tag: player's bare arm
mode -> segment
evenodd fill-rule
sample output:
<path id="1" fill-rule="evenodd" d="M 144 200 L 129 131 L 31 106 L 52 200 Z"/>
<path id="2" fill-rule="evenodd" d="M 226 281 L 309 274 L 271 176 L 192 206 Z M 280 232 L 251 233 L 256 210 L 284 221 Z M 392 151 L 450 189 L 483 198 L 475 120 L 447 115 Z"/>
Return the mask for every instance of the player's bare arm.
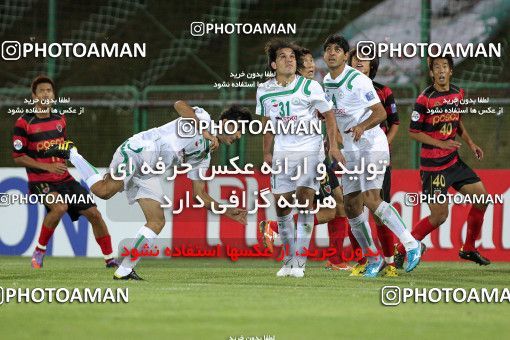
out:
<path id="1" fill-rule="evenodd" d="M 186 102 L 182 100 L 179 100 L 174 103 L 174 108 L 182 118 L 193 119 L 197 125 L 199 120 L 199 119 L 196 115 L 195 110 Z M 218 138 L 211 134 L 206 130 L 201 134 L 207 139 L 211 141 L 210 147 L 212 152 L 218 148 L 219 144 Z"/>
<path id="2" fill-rule="evenodd" d="M 210 196 L 205 189 L 205 181 L 201 180 L 192 180 L 193 193 L 193 197 L 200 197 L 204 203 L 204 207 L 210 211 L 212 211 L 213 204 L 219 208 L 219 203 Z M 237 208 L 227 208 L 225 215 L 233 220 L 238 222 L 242 224 L 246 224 L 247 222 L 246 218 L 247 214 L 246 210 L 241 209 Z"/>
<path id="3" fill-rule="evenodd" d="M 464 140 L 474 154 L 475 156 L 478 160 L 482 160 L 483 158 L 483 151 L 479 146 L 474 143 L 467 131 L 462 121 L 459 121 L 459 125 L 458 132 L 459 136 Z"/>
<path id="4" fill-rule="evenodd" d="M 353 136 L 355 142 L 359 141 L 363 132 L 374 127 L 378 125 L 382 122 L 387 119 L 387 114 L 384 108 L 380 102 L 371 106 L 372 113 L 369 118 L 347 131 L 345 132 L 351 132 Z"/>
<path id="5" fill-rule="evenodd" d="M 330 110 L 322 114 L 325 118 L 326 124 L 326 128 L 328 137 L 329 145 L 329 156 L 333 159 L 340 163 L 345 164 L 345 160 L 338 146 L 338 142 L 337 137 L 339 134 L 335 116 L 333 110 Z"/>
<path id="6" fill-rule="evenodd" d="M 391 144 L 393 141 L 398 131 L 399 127 L 400 126 L 396 124 L 392 124 L 387 133 L 388 144 Z"/>
<path id="7" fill-rule="evenodd" d="M 417 133 L 415 132 L 409 132 L 409 137 L 421 143 L 426 144 L 437 147 L 443 149 L 458 149 L 461 145 L 461 143 L 457 141 L 453 140 L 444 140 L 446 141 L 436 139 L 422 132 Z"/>

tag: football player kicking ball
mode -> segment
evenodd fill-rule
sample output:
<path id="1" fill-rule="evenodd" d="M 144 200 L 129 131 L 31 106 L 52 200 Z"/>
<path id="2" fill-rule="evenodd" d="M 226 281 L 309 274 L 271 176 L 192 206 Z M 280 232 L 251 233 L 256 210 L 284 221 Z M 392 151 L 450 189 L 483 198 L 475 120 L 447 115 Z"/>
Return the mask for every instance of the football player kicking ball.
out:
<path id="1" fill-rule="evenodd" d="M 410 137 L 421 143 L 420 171 L 422 182 L 422 193 L 429 195 L 446 194 L 450 186 L 464 195 L 476 195 L 485 198 L 488 194 L 480 179 L 473 170 L 460 159 L 457 150 L 462 144 L 454 139 L 457 134 L 464 140 L 475 156 L 479 160 L 483 159 L 483 150 L 473 142 L 461 120 L 460 107 L 444 101 L 459 102 L 464 99 L 464 90 L 450 83 L 453 72 L 453 61 L 451 57 L 429 58 L 430 74 L 433 80 L 433 84 L 423 91 L 416 100 L 415 107 L 411 117 L 410 130 Z M 480 233 L 487 204 L 483 203 L 472 204 L 467 219 L 467 235 L 463 246 L 459 252 L 459 256 L 463 259 L 472 261 L 481 265 L 487 265 L 491 262 L 479 253 L 474 245 Z M 420 221 L 413 229 L 412 233 L 415 238 L 420 240 L 444 223 L 448 216 L 448 202 L 442 203 L 428 203 L 431 214 Z M 395 257 L 397 266 L 402 266 L 406 249 L 398 243 Z M 440 112 L 432 114 L 428 111 L 432 109 Z"/>
<path id="2" fill-rule="evenodd" d="M 386 136 L 379 124 L 387 118 L 386 112 L 377 95 L 370 78 L 346 64 L 349 48 L 348 42 L 342 37 L 337 35 L 332 35 L 327 38 L 323 46 L 325 62 L 330 72 L 324 77 L 323 85 L 328 96 L 333 102 L 338 126 L 343 138 L 343 150 L 346 160 L 346 168 L 354 173 L 364 171 L 358 176 L 343 175 L 342 180 L 345 209 L 348 217 L 352 232 L 362 249 L 364 255 L 369 254 L 366 258 L 368 262 L 364 276 L 369 277 L 376 277 L 384 264 L 383 258 L 377 254 L 377 250 L 372 239 L 371 231 L 364 205 L 387 226 L 399 239 L 406 248 L 408 256 L 408 265 L 405 271 L 410 272 L 419 264 L 421 256 L 421 244 L 410 234 L 397 211 L 388 203 L 383 201 L 380 194 L 385 174 L 375 173 L 368 174 L 366 170 L 372 165 L 380 172 L 383 166 L 389 164 L 389 148 Z"/>
<path id="3" fill-rule="evenodd" d="M 335 209 L 327 208 L 321 208 L 316 215 L 314 219 L 314 226 L 318 224 L 328 223 L 329 248 L 336 250 L 336 253 L 328 258 L 325 269 L 334 271 L 347 270 L 353 269 L 343 258 L 343 243 L 348 225 L 348 221 L 343 206 L 343 197 L 341 188 L 338 180 L 330 165 L 325 161 L 328 173 L 325 179 L 321 181 L 320 186 L 319 194 L 315 200 L 321 202 L 324 198 L 332 195 L 337 203 Z M 300 75 L 309 79 L 313 79 L 315 72 L 315 63 L 311 51 L 305 48 L 300 48 L 297 63 L 297 70 Z M 259 222 L 259 230 L 263 239 L 263 245 L 268 248 L 273 252 L 273 246 L 275 239 L 279 238 L 277 221 L 267 220 Z M 297 214 L 294 217 L 296 223 Z"/>
<path id="4" fill-rule="evenodd" d="M 388 144 L 391 149 L 391 144 L 398 130 L 399 124 L 399 119 L 393 94 L 390 88 L 377 82 L 373 81 L 374 88 L 387 114 L 386 120 L 381 123 L 380 126 L 386 134 Z M 373 215 L 376 224 L 377 234 L 381 247 L 385 262 L 385 266 L 380 276 L 395 277 L 398 275 L 394 261 L 394 237 L 391 231 L 377 216 Z M 357 56 L 359 51 L 352 49 L 349 54 L 348 59 L 348 65 L 356 69 L 373 80 L 377 73 L 379 61 L 377 55 L 374 59 L 368 60 L 359 60 Z M 381 198 L 386 202 L 390 204 L 391 176 L 391 164 L 387 165 L 381 192 Z M 356 241 L 352 248 L 359 247 Z"/>
<path id="5" fill-rule="evenodd" d="M 293 194 L 295 194 L 298 204 L 303 208 L 298 212 L 297 227 L 294 223 L 292 208 L 276 205 L 276 211 L 280 237 L 284 246 L 291 252 L 283 258 L 283 267 L 277 272 L 277 276 L 303 277 L 307 258 L 303 254 L 304 248 L 308 248 L 313 229 L 314 217 L 312 212 L 315 194 L 319 188 L 317 166 L 324 161 L 325 155 L 322 134 L 312 131 L 305 133 L 290 132 L 285 134 L 280 128 L 275 135 L 269 132 L 263 136 L 263 150 L 264 162 L 276 166 L 280 165 L 285 170 L 271 176 L 271 189 L 277 203 L 282 196 L 289 202 L 294 202 Z M 333 161 L 342 162 L 343 158 L 336 142 L 336 123 L 333 115 L 331 103 L 327 99 L 319 83 L 296 74 L 296 56 L 299 52 L 297 46 L 284 40 L 272 39 L 266 46 L 266 52 L 269 68 L 277 74 L 257 88 L 256 114 L 261 115 L 264 126 L 270 120 L 275 128 L 282 125 L 298 126 L 295 122 L 316 124 L 319 120 L 316 110 L 324 116 L 330 144 L 329 156 Z M 304 167 L 305 163 L 307 167 L 303 169 L 299 178 L 292 180 L 296 175 L 299 168 Z M 274 140 L 273 152 L 270 151 Z"/>
<path id="6" fill-rule="evenodd" d="M 119 266 L 113 256 L 111 238 L 105 222 L 95 204 L 86 198 L 91 194 L 71 176 L 64 161 L 56 157 L 49 157 L 44 154 L 45 149 L 51 145 L 64 141 L 66 137 L 66 119 L 64 115 L 51 113 L 51 101 L 55 99 L 55 89 L 53 81 L 45 76 L 37 76 L 32 83 L 32 99 L 37 100 L 35 105 L 36 113 L 27 113 L 17 119 L 13 132 L 13 156 L 15 164 L 26 167 L 30 194 L 44 195 L 44 203 L 47 213 L 43 220 L 42 226 L 36 247 L 33 253 L 31 261 L 32 268 L 37 269 L 42 268 L 46 251 L 46 247 L 62 217 L 67 213 L 72 221 L 76 221 L 83 214 L 91 224 L 95 238 L 102 251 L 107 268 L 114 268 Z M 67 204 L 62 200 L 67 196 L 75 202 Z M 54 202 L 50 203 L 48 196 L 54 196 Z"/>
<path id="7" fill-rule="evenodd" d="M 205 181 L 200 178 L 208 169 L 210 162 L 210 151 L 218 147 L 218 141 L 229 145 L 240 138 L 241 132 L 237 131 L 233 134 L 218 135 L 217 138 L 205 131 L 190 138 L 183 137 L 178 133 L 179 125 L 179 118 L 162 126 L 138 133 L 127 140 L 116 150 L 109 168 L 114 171 L 131 163 L 132 167 L 127 167 L 124 179 L 114 179 L 119 175 L 106 174 L 103 178 L 94 167 L 81 156 L 71 142 L 54 146 L 48 150 L 47 154 L 68 159 L 74 165 L 93 193 L 104 200 L 109 199 L 118 192 L 125 191 L 129 204 L 138 203 L 144 214 L 147 223 L 141 227 L 136 236 L 132 247 L 141 251 L 144 246 L 151 247 L 154 240 L 163 228 L 165 224 L 164 210 L 161 206 L 164 201 L 159 175 L 151 174 L 143 174 L 140 169 L 145 161 L 153 170 L 157 162 L 161 159 L 168 168 L 188 163 L 192 168 L 186 175 L 192 180 L 193 196 L 200 197 L 207 209 L 211 211 L 213 206 L 218 208 L 218 203 L 209 196 L 205 189 Z M 206 111 L 197 107 L 191 107 L 183 101 L 177 101 L 174 106 L 178 113 L 185 118 L 192 118 L 198 123 L 198 119 L 210 121 L 210 116 Z M 134 261 L 129 257 L 125 257 L 114 275 L 114 279 L 121 280 L 142 280 L 133 269 L 140 259 Z M 251 121 L 251 115 L 246 109 L 236 106 L 232 106 L 220 115 L 220 124 L 230 120 L 241 121 Z M 225 213 L 226 216 L 245 225 L 247 211 L 237 208 L 228 208 Z"/>

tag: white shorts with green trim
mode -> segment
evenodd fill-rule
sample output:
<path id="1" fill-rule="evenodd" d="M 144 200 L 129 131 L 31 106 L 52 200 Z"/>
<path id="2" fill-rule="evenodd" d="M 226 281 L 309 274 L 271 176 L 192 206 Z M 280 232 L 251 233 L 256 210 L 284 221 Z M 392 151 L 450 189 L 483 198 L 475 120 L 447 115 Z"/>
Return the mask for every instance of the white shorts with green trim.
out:
<path id="1" fill-rule="evenodd" d="M 151 140 L 145 140 L 133 137 L 127 140 L 120 146 L 117 149 L 113 156 L 110 166 L 110 172 L 113 170 L 117 176 L 123 176 L 124 188 L 129 204 L 134 204 L 138 198 L 149 198 L 164 203 L 161 183 L 165 174 L 159 175 L 150 173 L 146 174 L 142 174 L 141 167 L 145 162 L 151 169 L 155 169 L 160 156 L 160 144 Z M 167 155 L 162 160 L 167 164 L 172 164 L 173 159 L 177 157 L 178 153 L 172 153 L 172 156 Z"/>
<path id="2" fill-rule="evenodd" d="M 346 169 L 350 172 L 357 172 L 349 174 L 348 172 L 342 175 L 342 179 L 341 183 L 344 195 L 359 191 L 363 192 L 374 189 L 382 189 L 384 178 L 385 170 L 384 166 L 389 166 L 390 156 L 388 151 L 375 151 L 371 150 L 367 151 L 360 150 L 358 151 L 351 151 L 343 152 L 346 162 Z"/>
<path id="3" fill-rule="evenodd" d="M 303 154 L 296 157 L 296 154 L 289 155 L 275 154 L 272 161 L 272 167 L 275 171 L 280 163 L 282 171 L 278 174 L 271 175 L 271 188 L 273 194 L 281 194 L 295 191 L 297 187 L 307 187 L 318 191 L 320 187 L 320 182 L 316 179 L 318 176 L 317 167 L 324 161 L 325 157 L 323 152 L 316 152 L 318 153 L 304 155 Z M 287 166 L 285 169 L 285 160 L 287 162 Z M 300 172 L 301 176 L 297 176 Z"/>

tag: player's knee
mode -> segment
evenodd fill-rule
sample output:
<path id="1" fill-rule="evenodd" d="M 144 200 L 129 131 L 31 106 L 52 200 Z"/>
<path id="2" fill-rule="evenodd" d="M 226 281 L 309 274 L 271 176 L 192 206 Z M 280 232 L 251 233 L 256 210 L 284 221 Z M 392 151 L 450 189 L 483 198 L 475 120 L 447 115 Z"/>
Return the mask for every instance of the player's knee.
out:
<path id="1" fill-rule="evenodd" d="M 449 214 L 448 209 L 443 209 L 441 210 L 433 211 L 431 214 L 430 218 L 429 218 L 432 224 L 438 226 L 444 223 L 448 217 Z"/>
<path id="2" fill-rule="evenodd" d="M 159 234 L 162 229 L 163 229 L 165 225 L 165 220 L 163 216 L 161 219 L 159 219 L 153 220 L 147 223 L 147 227 L 148 227 L 152 230 L 157 234 Z"/>
<path id="3" fill-rule="evenodd" d="M 333 198 L 335 199 L 337 206 L 340 205 L 344 206 L 344 200 L 340 190 L 336 190 L 334 191 L 333 192 Z"/>
<path id="4" fill-rule="evenodd" d="M 104 200 L 108 200 L 110 198 L 115 194 L 108 191 L 106 186 L 102 185 L 103 186 L 98 186 L 91 189 L 94 194 L 98 197 Z"/>
<path id="5" fill-rule="evenodd" d="M 376 211 L 380 204 L 381 204 L 382 200 L 378 201 L 374 201 L 368 200 L 365 202 L 365 206 L 373 213 Z"/>
<path id="6" fill-rule="evenodd" d="M 475 203 L 477 204 L 473 204 L 473 207 L 481 211 L 485 212 L 486 208 L 487 210 L 488 204 L 482 203 Z"/>
<path id="7" fill-rule="evenodd" d="M 102 216 L 98 209 L 94 207 L 87 209 L 89 210 L 87 213 L 87 218 L 91 223 L 95 223 L 100 221 L 102 220 Z"/>
<path id="8" fill-rule="evenodd" d="M 347 216 L 354 217 L 359 216 L 362 212 L 362 208 L 358 207 L 353 201 L 347 200 L 344 204 L 345 211 L 347 215 Z"/>
<path id="9" fill-rule="evenodd" d="M 297 193 L 296 197 L 298 202 L 300 205 L 304 205 L 306 204 L 308 209 L 312 209 L 314 204 L 314 201 L 313 194 L 311 194 L 307 192 L 300 192 L 302 193 Z"/>
<path id="10" fill-rule="evenodd" d="M 281 208 L 277 206 L 276 208 L 276 212 L 277 216 L 281 217 L 286 216 L 290 214 L 291 214 L 292 210 L 289 208 Z"/>
<path id="11" fill-rule="evenodd" d="M 49 209 L 53 212 L 57 214 L 62 216 L 63 215 L 67 212 L 68 208 L 68 205 L 66 204 L 55 204 Z"/>

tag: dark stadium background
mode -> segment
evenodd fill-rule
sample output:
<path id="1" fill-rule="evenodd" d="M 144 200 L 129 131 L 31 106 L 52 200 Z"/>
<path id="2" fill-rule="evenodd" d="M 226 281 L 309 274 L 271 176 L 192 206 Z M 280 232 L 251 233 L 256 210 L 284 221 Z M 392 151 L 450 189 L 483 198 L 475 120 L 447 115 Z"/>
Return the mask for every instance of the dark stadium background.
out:
<path id="1" fill-rule="evenodd" d="M 53 74 L 60 96 L 70 97 L 72 102 L 85 107 L 85 114 L 78 117 L 68 117 L 68 135 L 79 147 L 82 153 L 98 166 L 108 166 L 112 152 L 126 138 L 139 130 L 160 125 L 176 118 L 176 113 L 169 105 L 177 99 L 187 99 L 193 104 L 202 106 L 215 116 L 230 102 L 240 102 L 254 111 L 254 89 L 221 92 L 213 88 L 214 82 L 229 81 L 230 70 L 258 72 L 264 70 L 263 49 L 268 36 L 242 35 L 237 38 L 236 59 L 232 65 L 230 36 L 225 34 L 200 37 L 193 37 L 188 33 L 191 21 L 226 22 L 233 15 L 238 14 L 238 22 L 287 22 L 296 23 L 298 35 L 288 37 L 309 48 L 319 57 L 321 44 L 328 34 L 339 31 L 363 13 L 380 3 L 380 1 L 354 1 L 313 0 L 298 2 L 286 0 L 273 1 L 240 0 L 231 2 L 238 8 L 233 13 L 228 0 L 202 1 L 161 1 L 141 0 L 119 1 L 46 1 L 26 0 L 3 3 L 0 27 L 2 40 L 44 42 L 50 39 L 57 42 L 147 42 L 147 57 L 132 59 L 56 59 Z M 485 161 L 472 163 L 474 168 L 505 168 L 510 157 L 510 146 L 506 137 L 510 129 L 508 95 L 510 91 L 509 40 L 510 27 L 504 22 L 500 22 L 490 29 L 488 42 L 500 42 L 503 47 L 502 59 L 466 59 L 455 68 L 453 81 L 461 85 L 467 81 L 477 88 L 466 88 L 469 97 L 487 96 L 507 102 L 495 106 L 504 106 L 505 113 L 499 117 L 473 116 L 464 117 L 464 121 L 475 141 L 485 150 Z M 0 167 L 12 166 L 10 133 L 16 116 L 7 115 L 7 108 L 21 104 L 28 95 L 30 81 L 39 73 L 48 73 L 48 64 L 42 59 L 27 58 L 22 62 L 0 61 L 0 104 L 4 117 L 0 132 Z M 392 156 L 394 168 L 417 168 L 416 145 L 406 136 L 413 100 L 428 80 L 425 75 L 405 84 L 387 84 L 394 89 L 401 121 L 401 128 L 394 143 Z M 239 153 L 244 155 L 244 161 L 259 164 L 261 160 L 261 136 L 247 136 L 240 146 L 216 154 L 214 162 L 225 163 L 228 157 Z M 456 17 L 456 9 L 468 11 L 480 1 L 450 1 L 440 13 L 447 19 Z M 159 92 L 147 91 L 147 86 L 163 86 L 172 85 L 171 91 L 165 88 Z M 474 161 L 468 149 L 463 146 L 460 156 L 469 161 Z M 389 14 L 377 20 L 392 20 Z M 502 15 L 508 24 L 510 15 Z M 416 13 L 416 21 L 420 20 L 421 13 Z"/>

